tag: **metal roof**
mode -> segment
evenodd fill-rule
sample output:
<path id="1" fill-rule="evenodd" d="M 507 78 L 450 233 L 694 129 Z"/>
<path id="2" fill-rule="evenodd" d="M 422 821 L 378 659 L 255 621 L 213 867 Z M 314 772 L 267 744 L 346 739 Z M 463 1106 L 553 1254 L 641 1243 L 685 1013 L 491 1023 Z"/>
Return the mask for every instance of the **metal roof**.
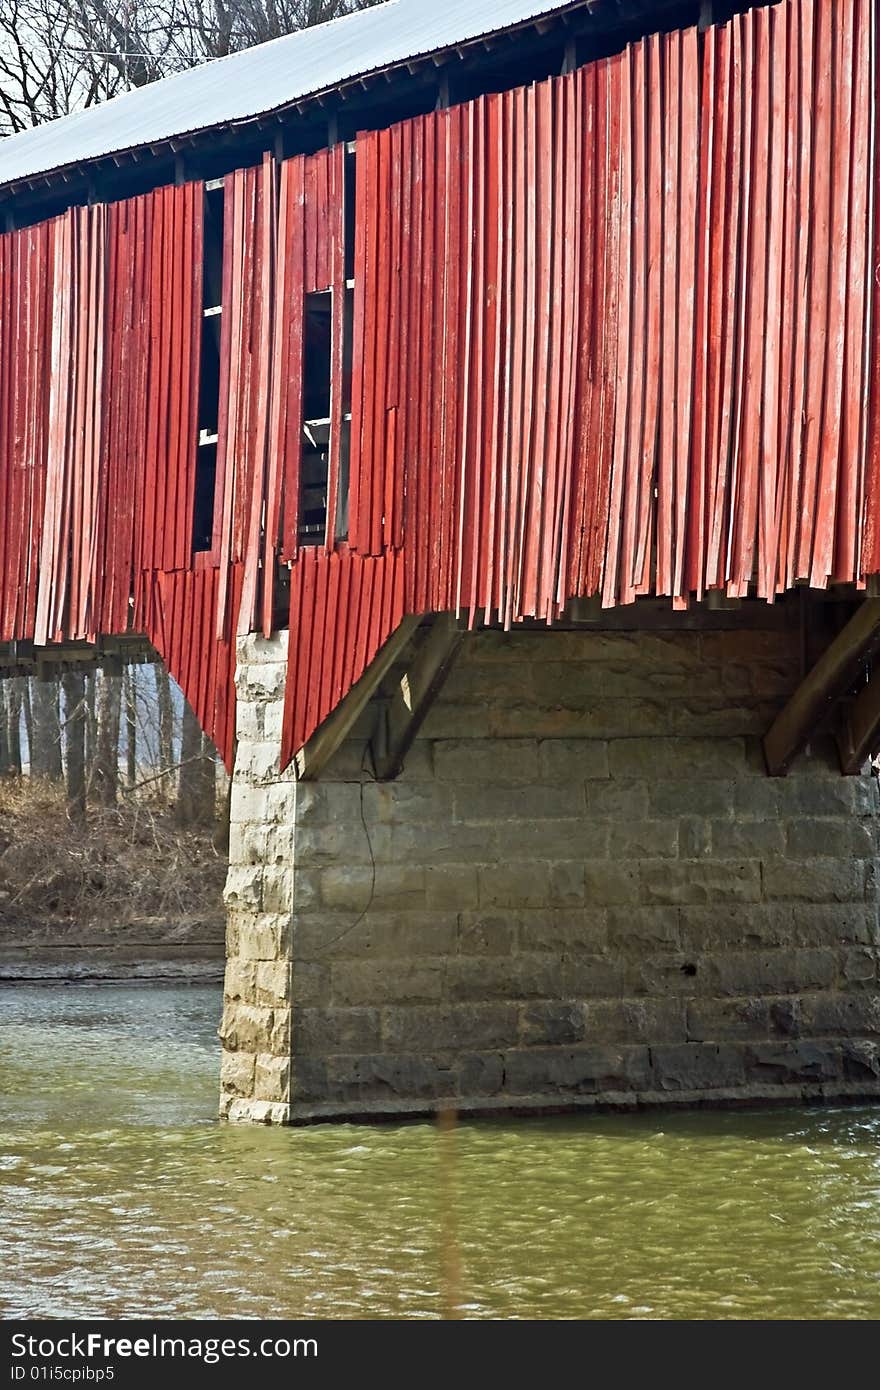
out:
<path id="1" fill-rule="evenodd" d="M 543 0 L 388 0 L 383 4 L 297 32 L 116 96 L 104 103 L 0 140 L 0 187 L 138 147 L 147 146 L 199 131 L 249 120 L 382 69 L 517 26 L 544 15 L 573 8 L 571 1 Z"/>

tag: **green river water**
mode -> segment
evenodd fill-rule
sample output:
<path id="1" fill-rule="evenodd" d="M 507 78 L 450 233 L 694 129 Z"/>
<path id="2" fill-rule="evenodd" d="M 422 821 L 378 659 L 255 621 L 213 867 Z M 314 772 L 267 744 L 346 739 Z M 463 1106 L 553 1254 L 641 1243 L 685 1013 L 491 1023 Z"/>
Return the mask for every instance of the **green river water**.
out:
<path id="1" fill-rule="evenodd" d="M 5 1317 L 440 1317 L 456 1305 L 465 1318 L 875 1318 L 880 1316 L 880 1108 L 629 1115 L 464 1123 L 447 1135 L 426 1123 L 371 1127 L 339 1125 L 293 1130 L 231 1127 L 215 1123 L 220 997 L 217 988 L 20 987 L 0 990 L 0 1306 Z"/>

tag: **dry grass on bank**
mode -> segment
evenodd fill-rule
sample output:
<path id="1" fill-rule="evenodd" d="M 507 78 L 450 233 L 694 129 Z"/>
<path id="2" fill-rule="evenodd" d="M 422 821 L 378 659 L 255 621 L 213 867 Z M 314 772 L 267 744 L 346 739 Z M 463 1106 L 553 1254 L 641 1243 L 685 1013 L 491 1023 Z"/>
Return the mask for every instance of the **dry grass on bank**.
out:
<path id="1" fill-rule="evenodd" d="M 215 844 L 216 827 L 180 828 L 171 810 L 158 799 L 122 799 L 118 809 L 90 808 L 87 826 L 75 827 L 67 817 L 63 786 L 27 778 L 0 781 L 0 928 L 60 922 L 83 925 L 113 924 L 121 926 L 144 919 L 223 921 L 222 892 L 226 869 L 225 857 Z"/>

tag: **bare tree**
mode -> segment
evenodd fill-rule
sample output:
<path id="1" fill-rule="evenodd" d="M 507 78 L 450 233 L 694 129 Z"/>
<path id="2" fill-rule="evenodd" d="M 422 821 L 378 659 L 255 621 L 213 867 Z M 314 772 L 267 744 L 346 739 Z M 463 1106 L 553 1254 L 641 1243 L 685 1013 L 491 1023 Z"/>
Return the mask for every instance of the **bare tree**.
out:
<path id="1" fill-rule="evenodd" d="M 59 718 L 59 704 L 60 688 L 57 680 L 42 680 L 36 677 L 31 677 L 31 688 L 32 730 L 29 734 L 31 775 L 58 782 L 62 779 L 61 728 Z"/>
<path id="2" fill-rule="evenodd" d="M 62 677 L 62 689 L 64 705 L 65 761 L 68 818 L 76 824 L 84 824 L 86 817 L 86 778 L 85 774 L 86 700 L 85 680 L 82 673 L 74 670 L 67 670 Z"/>
<path id="3" fill-rule="evenodd" d="M 85 711 L 86 715 L 85 736 L 85 752 L 87 784 L 91 783 L 95 761 L 95 754 L 97 730 L 96 699 L 96 686 L 97 676 L 95 667 L 90 665 L 85 673 Z"/>
<path id="4" fill-rule="evenodd" d="M 119 747 L 121 701 L 121 676 L 103 671 L 98 677 L 97 708 L 97 722 L 94 769 L 94 786 L 97 799 L 100 804 L 109 807 L 116 805 L 118 782 Z"/>
<path id="5" fill-rule="evenodd" d="M 375 4 L 380 0 L 120 0 L 0 0 L 0 136 L 11 134 L 192 66 Z"/>
<path id="6" fill-rule="evenodd" d="M 8 739 L 6 689 L 7 681 L 0 677 L 0 775 L 7 775 L 10 771 L 9 748 Z"/>
<path id="7" fill-rule="evenodd" d="M 68 6 L 59 0 L 0 0 L 0 133 L 9 134 L 93 102 L 97 96 L 89 94 L 85 66 L 81 61 L 74 61 L 69 53 L 77 38 Z"/>
<path id="8" fill-rule="evenodd" d="M 21 776 L 23 763 L 22 756 L 21 731 L 22 703 L 20 678 L 11 678 L 6 683 L 6 734 L 8 771 L 15 776 Z"/>
<path id="9" fill-rule="evenodd" d="M 126 736 L 126 785 L 129 790 L 134 788 L 137 772 L 137 696 L 136 687 L 133 677 L 133 669 L 129 664 L 123 668 L 122 685 L 122 698 Z"/>
<path id="10" fill-rule="evenodd" d="M 188 702 L 184 700 L 182 722 L 180 768 L 176 812 L 178 823 L 182 825 L 209 824 L 214 820 L 216 813 L 216 787 L 215 764 L 210 743 L 202 733 L 197 718 Z"/>
<path id="11" fill-rule="evenodd" d="M 157 662 L 154 667 L 154 672 L 159 720 L 159 732 L 158 751 L 160 771 L 165 771 L 169 778 L 162 784 L 170 789 L 174 781 L 173 771 L 174 767 L 174 712 L 170 678 L 166 669 L 162 663 Z"/>
<path id="12" fill-rule="evenodd" d="M 27 676 L 21 676 L 18 681 L 21 694 L 21 704 L 28 755 L 29 771 L 32 767 L 34 730 L 33 715 L 30 692 L 30 682 Z"/>

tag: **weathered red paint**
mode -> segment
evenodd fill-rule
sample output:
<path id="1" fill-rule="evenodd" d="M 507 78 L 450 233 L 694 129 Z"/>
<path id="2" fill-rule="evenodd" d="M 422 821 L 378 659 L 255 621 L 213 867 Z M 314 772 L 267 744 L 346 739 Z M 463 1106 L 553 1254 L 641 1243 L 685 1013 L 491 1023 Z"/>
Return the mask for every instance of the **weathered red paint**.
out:
<path id="1" fill-rule="evenodd" d="M 713 589 L 771 599 L 796 582 L 861 584 L 880 571 L 880 299 L 877 23 L 872 0 L 785 0 L 712 29 L 655 36 L 563 77 L 421 117 L 357 139 L 349 538 L 335 539 L 341 479 L 345 273 L 343 147 L 234 172 L 226 180 L 220 411 L 212 550 L 192 555 L 202 291 L 202 186 L 190 183 L 105 207 L 77 208 L 48 223 L 0 237 L 0 638 L 47 642 L 139 630 L 150 634 L 229 763 L 233 748 L 235 634 L 274 626 L 276 566 L 290 565 L 290 657 L 283 758 L 297 750 L 352 686 L 405 614 L 453 610 L 477 621 L 555 620 L 570 597 L 598 594 L 610 606 L 653 592 L 681 606 Z M 314 548 L 299 543 L 304 296 L 334 292 L 327 530 Z"/>

